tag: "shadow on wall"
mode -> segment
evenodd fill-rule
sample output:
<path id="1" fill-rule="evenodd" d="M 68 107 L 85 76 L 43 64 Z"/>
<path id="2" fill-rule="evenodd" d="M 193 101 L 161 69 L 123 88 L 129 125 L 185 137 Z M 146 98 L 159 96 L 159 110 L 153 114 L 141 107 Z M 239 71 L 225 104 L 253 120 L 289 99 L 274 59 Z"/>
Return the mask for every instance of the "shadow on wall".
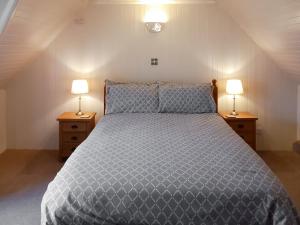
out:
<path id="1" fill-rule="evenodd" d="M 102 114 L 103 110 L 103 87 L 104 79 L 91 73 L 89 74 L 83 74 L 73 71 L 64 64 L 45 52 L 31 65 L 26 68 L 21 76 L 14 77 L 7 87 L 7 92 L 9 97 L 8 106 L 9 111 L 8 118 L 10 126 L 8 126 L 8 148 L 13 149 L 58 149 L 58 124 L 56 121 L 57 116 L 66 111 L 76 111 L 78 107 L 78 97 L 71 94 L 71 88 L 72 80 L 78 78 L 88 78 L 92 90 L 88 97 L 83 98 L 82 106 L 85 111 L 93 111 L 97 112 L 98 116 Z M 43 70 L 43 74 L 39 73 Z"/>

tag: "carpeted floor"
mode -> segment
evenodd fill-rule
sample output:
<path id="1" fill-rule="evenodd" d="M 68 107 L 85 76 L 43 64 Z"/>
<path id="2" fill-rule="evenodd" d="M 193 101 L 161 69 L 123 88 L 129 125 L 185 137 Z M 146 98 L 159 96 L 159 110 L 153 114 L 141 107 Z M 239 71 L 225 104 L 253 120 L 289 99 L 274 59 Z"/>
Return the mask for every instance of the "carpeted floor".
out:
<path id="1" fill-rule="evenodd" d="M 46 189 L 48 183 L 52 180 L 63 164 L 57 161 L 57 151 L 42 151 L 20 150 L 9 150 L 0 155 L 0 225 L 40 225 L 40 205 L 42 197 Z M 289 193 L 296 206 L 300 209 L 300 154 L 292 152 L 259 152 L 261 156 L 282 181 Z"/>
<path id="2" fill-rule="evenodd" d="M 63 163 L 59 163 L 57 159 L 57 151 L 52 151 L 10 150 L 0 155 L 0 225 L 40 225 L 40 205 L 42 197 L 46 189 L 48 184 L 54 177 L 61 167 Z"/>
<path id="3" fill-rule="evenodd" d="M 285 187 L 298 210 L 300 213 L 300 154 L 293 152 L 259 152 L 259 154 L 276 175 L 277 175 Z"/>

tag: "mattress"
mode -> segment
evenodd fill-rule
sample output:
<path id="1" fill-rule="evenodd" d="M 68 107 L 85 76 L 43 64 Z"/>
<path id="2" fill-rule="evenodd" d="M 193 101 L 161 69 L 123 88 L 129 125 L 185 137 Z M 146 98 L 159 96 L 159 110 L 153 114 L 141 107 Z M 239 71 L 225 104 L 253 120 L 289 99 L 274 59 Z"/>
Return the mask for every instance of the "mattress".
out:
<path id="1" fill-rule="evenodd" d="M 203 114 L 128 114 L 124 113 L 105 115 L 88 138 L 81 144 L 67 161 L 55 178 L 49 185 L 43 198 L 41 212 L 43 225 L 60 225 L 64 224 L 73 225 L 92 224 L 109 225 L 126 224 L 134 225 L 143 224 L 148 225 L 179 224 L 183 225 L 216 224 L 243 224 L 300 224 L 299 216 L 282 185 L 277 178 L 260 158 L 226 123 L 218 114 L 211 113 Z"/>

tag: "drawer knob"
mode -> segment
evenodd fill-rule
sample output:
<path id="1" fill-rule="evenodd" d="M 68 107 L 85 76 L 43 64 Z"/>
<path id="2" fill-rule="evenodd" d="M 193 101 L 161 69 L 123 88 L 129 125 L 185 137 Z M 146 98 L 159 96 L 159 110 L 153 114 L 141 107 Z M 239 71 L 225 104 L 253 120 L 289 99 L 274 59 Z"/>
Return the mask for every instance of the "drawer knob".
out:
<path id="1" fill-rule="evenodd" d="M 238 124 L 238 128 L 240 129 L 244 128 L 244 124 Z"/>
<path id="2" fill-rule="evenodd" d="M 75 136 L 71 137 L 72 140 L 76 140 L 79 139 Z"/>
<path id="3" fill-rule="evenodd" d="M 72 152 L 75 151 L 76 147 L 73 147 L 71 150 Z"/>
<path id="4" fill-rule="evenodd" d="M 241 138 L 245 139 L 246 138 L 242 135 L 241 134 Z"/>
<path id="5" fill-rule="evenodd" d="M 73 129 L 77 129 L 79 127 L 76 125 L 72 125 L 71 128 Z"/>

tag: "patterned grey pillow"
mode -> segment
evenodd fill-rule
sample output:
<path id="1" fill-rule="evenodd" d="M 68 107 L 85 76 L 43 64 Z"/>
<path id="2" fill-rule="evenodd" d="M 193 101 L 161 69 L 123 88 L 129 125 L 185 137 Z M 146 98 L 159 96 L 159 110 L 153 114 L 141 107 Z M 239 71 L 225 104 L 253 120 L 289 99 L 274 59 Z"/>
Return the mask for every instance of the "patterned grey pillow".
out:
<path id="1" fill-rule="evenodd" d="M 214 100 L 212 96 L 212 89 L 211 84 L 208 83 L 192 85 L 188 84 L 163 83 L 162 83 L 159 83 L 159 112 L 168 113 L 211 113 L 216 112 L 216 105 Z"/>
<path id="2" fill-rule="evenodd" d="M 106 84 L 106 114 L 117 113 L 158 113 L 158 83 L 117 83 L 109 81 Z"/>

